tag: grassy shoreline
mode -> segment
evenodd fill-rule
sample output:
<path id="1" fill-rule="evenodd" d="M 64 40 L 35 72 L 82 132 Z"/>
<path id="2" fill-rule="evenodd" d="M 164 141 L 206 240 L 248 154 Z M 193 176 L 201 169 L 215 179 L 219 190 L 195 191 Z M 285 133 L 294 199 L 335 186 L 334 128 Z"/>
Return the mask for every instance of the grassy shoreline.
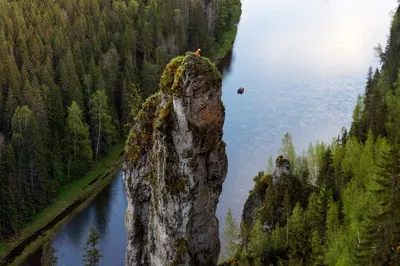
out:
<path id="1" fill-rule="evenodd" d="M 124 149 L 125 142 L 122 142 L 112 147 L 107 156 L 95 162 L 92 169 L 83 177 L 63 187 L 58 194 L 57 199 L 50 205 L 33 217 L 32 221 L 25 225 L 23 229 L 19 232 L 20 236 L 16 239 L 11 241 L 4 241 L 0 242 L 0 264 L 2 265 L 6 262 L 3 260 L 7 257 L 26 240 L 47 226 L 56 217 L 63 213 L 66 209 L 75 204 L 79 204 L 66 217 L 62 218 L 53 226 L 35 239 L 27 245 L 22 252 L 12 264 L 20 262 L 32 253 L 50 237 L 63 221 L 67 219 L 72 215 L 83 209 L 83 206 L 88 204 L 93 197 L 107 185 L 108 185 L 115 175 L 121 169 L 122 157 L 120 156 Z"/>
<path id="2" fill-rule="evenodd" d="M 232 17 L 231 24 L 230 22 L 231 28 L 229 31 L 224 32 L 222 36 L 223 42 L 215 45 L 213 57 L 219 59 L 225 58 L 227 54 L 232 50 L 235 38 L 236 38 L 237 30 L 237 26 L 240 20 L 242 10 L 241 9 L 241 5 L 240 5 L 238 6 L 237 6 L 235 11 Z"/>

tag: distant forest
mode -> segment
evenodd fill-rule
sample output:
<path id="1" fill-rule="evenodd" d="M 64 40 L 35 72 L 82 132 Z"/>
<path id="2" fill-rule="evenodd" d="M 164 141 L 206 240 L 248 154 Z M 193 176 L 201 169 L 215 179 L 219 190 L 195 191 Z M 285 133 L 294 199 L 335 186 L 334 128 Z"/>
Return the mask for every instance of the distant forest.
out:
<path id="1" fill-rule="evenodd" d="M 244 208 L 251 212 L 251 216 L 244 214 L 240 229 L 235 224 L 230 212 L 226 219 L 227 228 L 225 235 L 229 258 L 224 265 L 400 265 L 400 71 L 400 7 L 393 18 L 390 34 L 386 48 L 377 47 L 376 50 L 383 66 L 377 70 L 369 69 L 366 80 L 365 94 L 359 97 L 354 111 L 352 124 L 349 132 L 345 129 L 330 143 L 316 143 L 300 156 L 296 156 L 290 134 L 286 134 L 282 140 L 281 154 L 284 158 L 278 157 L 276 164 L 281 166 L 290 163 L 291 173 L 281 176 L 278 182 L 273 183 L 273 173 L 275 165 L 271 157 L 266 171 L 262 171 L 254 178 L 255 185 Z M 237 231 L 240 231 L 240 245 L 238 236 Z"/>
<path id="2" fill-rule="evenodd" d="M 0 0 L 0 239 L 13 236 L 18 229 L 36 213 L 52 202 L 61 187 L 82 176 L 90 168 L 93 161 L 105 155 L 111 146 L 122 139 L 129 130 L 131 121 L 141 101 L 158 90 L 158 83 L 164 65 L 175 55 L 201 48 L 204 55 L 212 55 L 214 47 L 222 42 L 223 33 L 230 29 L 233 14 L 240 4 L 239 0 L 198 1 L 176 0 L 42 0 L 12 1 Z"/>

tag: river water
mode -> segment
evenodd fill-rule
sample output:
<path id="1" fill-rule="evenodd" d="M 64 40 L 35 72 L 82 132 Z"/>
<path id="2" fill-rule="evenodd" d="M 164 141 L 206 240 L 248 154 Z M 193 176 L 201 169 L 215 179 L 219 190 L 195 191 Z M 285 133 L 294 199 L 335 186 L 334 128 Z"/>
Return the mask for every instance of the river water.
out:
<path id="1" fill-rule="evenodd" d="M 224 67 L 223 74 L 223 100 L 226 110 L 226 117 L 224 129 L 224 139 L 226 143 L 229 165 L 228 173 L 218 207 L 217 214 L 222 226 L 224 216 L 228 208 L 232 208 L 235 217 L 239 218 L 249 190 L 253 187 L 253 178 L 259 170 L 265 169 L 269 155 L 277 156 L 282 136 L 287 132 L 291 133 L 298 153 L 305 149 L 309 143 L 318 140 L 329 141 L 339 133 L 342 126 L 349 127 L 357 95 L 363 93 L 367 70 L 370 65 L 376 67 L 378 63 L 372 48 L 379 43 L 385 46 L 390 25 L 391 13 L 397 5 L 395 0 L 242 0 L 243 11 L 234 48 Z M 82 248 L 88 234 L 89 227 L 94 226 L 102 236 L 99 247 L 103 256 L 99 265 L 115 266 L 124 265 L 126 238 L 124 219 L 126 204 L 121 173 L 113 182 L 97 196 L 89 206 L 64 225 L 53 238 L 52 243 L 57 250 L 58 265 L 81 265 Z M 33 256 L 27 261 L 27 265 L 37 265 L 38 256 Z M 245 87 L 244 95 L 236 95 L 237 87 Z"/>

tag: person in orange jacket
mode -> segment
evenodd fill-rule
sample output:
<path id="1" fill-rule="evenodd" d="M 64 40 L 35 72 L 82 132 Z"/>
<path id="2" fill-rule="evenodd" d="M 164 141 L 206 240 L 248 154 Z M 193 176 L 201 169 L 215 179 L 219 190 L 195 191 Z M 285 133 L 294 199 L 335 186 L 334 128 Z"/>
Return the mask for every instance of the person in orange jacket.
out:
<path id="1" fill-rule="evenodd" d="M 199 49 L 194 53 L 198 56 L 200 56 L 200 53 L 201 49 Z"/>

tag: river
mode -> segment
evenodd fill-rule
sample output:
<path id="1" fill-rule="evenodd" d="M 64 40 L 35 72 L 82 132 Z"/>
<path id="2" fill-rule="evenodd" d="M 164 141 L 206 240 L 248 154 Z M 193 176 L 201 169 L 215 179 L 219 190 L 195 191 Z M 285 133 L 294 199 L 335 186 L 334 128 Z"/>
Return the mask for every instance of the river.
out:
<path id="1" fill-rule="evenodd" d="M 291 133 L 298 153 L 305 149 L 309 143 L 317 140 L 330 142 L 333 137 L 337 136 L 343 126 L 349 127 L 357 95 L 363 93 L 368 66 L 378 67 L 379 63 L 374 55 L 373 47 L 380 43 L 385 46 L 390 25 L 391 13 L 397 5 L 397 0 L 242 0 L 243 11 L 234 48 L 223 69 L 223 100 L 226 110 L 226 118 L 224 128 L 224 139 L 227 145 L 229 168 L 217 212 L 222 226 L 224 216 L 228 208 L 232 208 L 235 217 L 239 218 L 249 190 L 253 187 L 253 178 L 259 170 L 265 169 L 269 155 L 277 156 L 282 136 L 287 132 Z M 93 200 L 89 206 L 64 225 L 54 236 L 52 242 L 57 251 L 58 265 L 83 265 L 81 261 L 82 249 L 90 227 L 95 226 L 102 236 L 99 247 L 103 255 L 100 265 L 124 265 L 124 259 L 126 239 L 124 220 L 126 204 L 121 173 L 115 180 Z M 37 265 L 38 256 L 31 256 L 26 265 Z M 245 87 L 244 95 L 236 95 L 237 87 Z"/>

